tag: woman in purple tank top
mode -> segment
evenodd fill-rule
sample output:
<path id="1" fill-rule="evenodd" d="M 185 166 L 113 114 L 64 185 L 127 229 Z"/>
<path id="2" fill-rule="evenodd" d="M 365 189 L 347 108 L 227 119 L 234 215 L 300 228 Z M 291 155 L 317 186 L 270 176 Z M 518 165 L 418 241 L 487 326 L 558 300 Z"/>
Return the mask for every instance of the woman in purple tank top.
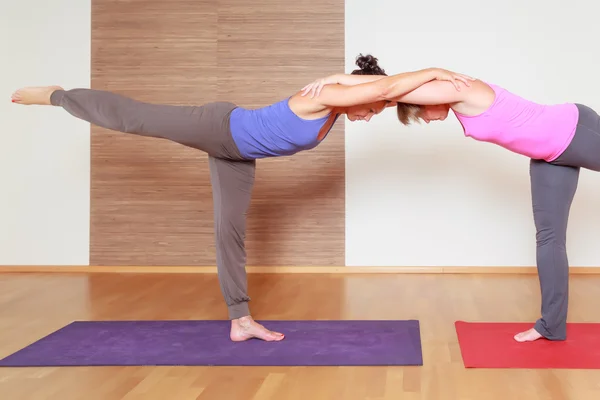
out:
<path id="1" fill-rule="evenodd" d="M 530 175 L 533 211 L 536 231 L 536 260 L 542 299 L 541 316 L 531 329 L 515 334 L 514 339 L 520 342 L 534 341 L 543 338 L 560 341 L 565 340 L 569 289 L 569 266 L 566 248 L 566 234 L 570 208 L 577 188 L 580 169 L 600 171 L 600 115 L 590 107 L 577 103 L 541 104 L 525 99 L 498 86 L 476 80 L 457 91 L 451 83 L 440 81 L 430 81 L 406 93 L 389 99 L 397 102 L 398 119 L 405 125 L 420 121 L 428 122 L 445 120 L 451 109 L 462 126 L 465 134 L 479 141 L 496 144 L 508 150 L 530 158 Z M 340 78 L 324 78 L 307 86 L 307 91 L 317 94 L 318 90 Z"/>
<path id="2" fill-rule="evenodd" d="M 319 97 L 302 96 L 309 91 L 299 91 L 285 100 L 258 110 L 244 110 L 230 102 L 213 102 L 198 106 L 179 106 L 143 103 L 112 92 L 87 89 L 64 90 L 61 86 L 45 87 L 29 87 L 17 90 L 12 96 L 12 103 L 27 105 L 52 105 L 61 108 L 76 117 L 106 129 L 148 137 L 165 139 L 203 151 L 208 155 L 213 192 L 216 257 L 219 281 L 231 322 L 230 338 L 234 341 L 242 341 L 254 338 L 276 342 L 285 338 L 282 333 L 271 331 L 254 321 L 249 312 L 245 262 L 246 213 L 250 203 L 257 157 L 289 155 L 316 146 L 328 133 L 338 116 L 344 114 L 352 121 L 361 120 L 369 121 L 372 116 L 395 104 L 388 99 L 390 95 L 397 96 L 408 92 L 433 79 L 448 80 L 457 86 L 459 81 L 467 82 L 464 76 L 439 69 L 418 71 L 357 85 L 367 75 L 386 75 L 373 57 L 358 57 L 359 68 L 350 75 L 337 75 L 338 85 L 329 85 L 322 90 Z M 261 136 L 254 136 L 257 127 L 262 127 Z M 284 141 L 289 148 L 282 149 L 277 146 Z"/>

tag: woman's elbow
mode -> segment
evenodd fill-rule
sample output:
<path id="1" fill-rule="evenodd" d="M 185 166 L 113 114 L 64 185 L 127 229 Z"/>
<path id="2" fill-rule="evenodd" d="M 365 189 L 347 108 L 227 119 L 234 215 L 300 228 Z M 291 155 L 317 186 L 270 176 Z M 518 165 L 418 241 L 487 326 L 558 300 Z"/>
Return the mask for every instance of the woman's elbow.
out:
<path id="1" fill-rule="evenodd" d="M 393 88 L 388 86 L 382 86 L 378 88 L 377 95 L 378 96 L 376 96 L 378 100 L 382 100 L 393 101 L 397 96 L 394 95 Z"/>

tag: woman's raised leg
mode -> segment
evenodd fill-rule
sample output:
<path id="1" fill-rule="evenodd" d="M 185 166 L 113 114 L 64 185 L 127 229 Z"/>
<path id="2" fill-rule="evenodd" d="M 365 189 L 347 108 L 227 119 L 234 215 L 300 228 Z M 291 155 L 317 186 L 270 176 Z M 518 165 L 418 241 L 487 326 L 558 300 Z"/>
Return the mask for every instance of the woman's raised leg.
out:
<path id="1" fill-rule="evenodd" d="M 13 94 L 13 102 L 26 105 L 50 105 L 61 107 L 72 115 L 100 127 L 120 132 L 165 139 L 204 151 L 209 154 L 219 157 L 235 159 L 238 155 L 229 153 L 223 143 L 230 140 L 227 116 L 236 106 L 230 103 L 214 102 L 199 106 L 182 106 L 145 103 L 113 92 L 90 89 L 80 89 L 64 90 L 58 86 L 49 87 L 33 87 L 20 89 Z"/>

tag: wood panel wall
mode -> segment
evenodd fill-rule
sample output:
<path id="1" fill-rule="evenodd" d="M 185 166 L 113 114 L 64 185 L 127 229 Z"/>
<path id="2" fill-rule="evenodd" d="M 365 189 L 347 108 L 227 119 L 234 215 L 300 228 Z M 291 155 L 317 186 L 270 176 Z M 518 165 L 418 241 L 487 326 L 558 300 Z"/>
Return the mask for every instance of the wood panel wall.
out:
<path id="1" fill-rule="evenodd" d="M 279 0 L 92 0 L 92 88 L 112 91 L 146 102 L 182 105 L 196 105 L 214 101 L 230 101 L 244 107 L 261 107 L 285 98 L 316 78 L 344 70 L 344 4 L 343 0 L 290 2 Z M 171 142 L 118 133 L 92 126 L 91 225 L 91 265 L 215 265 L 212 195 L 206 154 Z M 313 150 L 290 157 L 258 161 L 253 199 L 249 212 L 247 240 L 248 265 L 270 266 L 281 265 L 344 265 L 344 155 L 343 118 L 340 118 L 324 144 Z"/>

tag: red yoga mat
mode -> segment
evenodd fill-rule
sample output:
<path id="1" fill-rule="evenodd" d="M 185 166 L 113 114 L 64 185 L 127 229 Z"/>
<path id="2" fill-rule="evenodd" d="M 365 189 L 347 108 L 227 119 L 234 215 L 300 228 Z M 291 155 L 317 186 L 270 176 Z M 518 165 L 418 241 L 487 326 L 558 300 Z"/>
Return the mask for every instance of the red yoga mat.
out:
<path id="1" fill-rule="evenodd" d="M 563 341 L 550 341 L 543 338 L 533 342 L 520 343 L 514 340 L 514 335 L 532 327 L 532 323 L 497 323 L 485 322 L 481 323 L 457 321 L 455 326 L 465 368 L 514 368 L 543 369 L 547 368 L 558 369 L 600 369 L 600 323 L 567 323 L 567 339 Z"/>

